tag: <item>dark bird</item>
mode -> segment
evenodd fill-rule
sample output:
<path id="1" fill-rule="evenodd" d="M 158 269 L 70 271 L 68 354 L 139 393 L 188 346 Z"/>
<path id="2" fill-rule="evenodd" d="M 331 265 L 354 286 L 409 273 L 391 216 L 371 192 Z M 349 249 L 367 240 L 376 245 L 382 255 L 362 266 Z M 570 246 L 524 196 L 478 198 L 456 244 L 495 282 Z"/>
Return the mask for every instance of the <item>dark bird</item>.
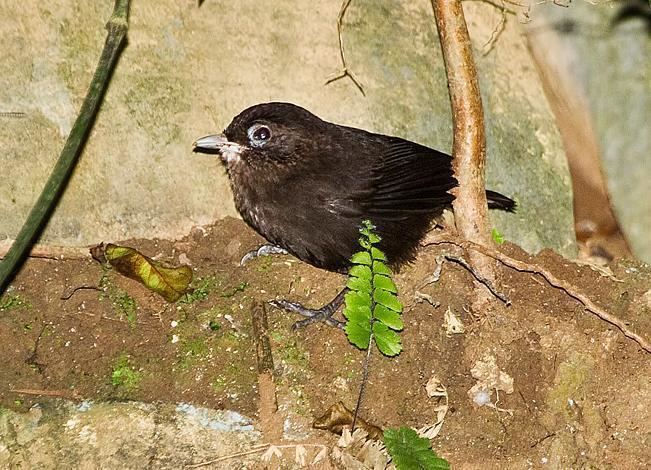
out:
<path id="1" fill-rule="evenodd" d="M 253 106 L 241 112 L 220 135 L 211 135 L 198 139 L 194 144 L 194 152 L 219 154 L 228 174 L 237 209 L 245 222 L 269 242 L 258 252 L 263 253 L 285 251 L 316 267 L 343 273 L 349 268 L 351 255 L 359 249 L 359 229 L 363 220 L 371 220 L 382 239 L 380 246 L 392 267 L 396 268 L 414 259 L 419 243 L 433 222 L 455 198 L 448 191 L 457 186 L 449 155 L 403 139 L 326 122 L 303 108 L 292 104 L 273 102 Z M 321 320 L 340 326 L 331 316 L 343 302 L 346 288 L 333 301 L 320 309 L 313 310 L 288 301 L 275 301 L 271 304 L 309 317 L 295 325 L 300 326 Z M 493 191 L 487 191 L 489 207 L 513 212 L 515 205 L 514 200 Z"/>

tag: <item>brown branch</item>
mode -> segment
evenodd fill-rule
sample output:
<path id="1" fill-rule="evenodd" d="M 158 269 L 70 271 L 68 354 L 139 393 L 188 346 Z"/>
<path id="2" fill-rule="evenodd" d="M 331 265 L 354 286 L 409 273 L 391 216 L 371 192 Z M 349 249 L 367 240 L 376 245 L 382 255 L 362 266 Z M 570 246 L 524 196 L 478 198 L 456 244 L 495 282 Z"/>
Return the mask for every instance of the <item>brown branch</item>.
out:
<path id="1" fill-rule="evenodd" d="M 283 433 L 283 418 L 278 412 L 275 382 L 273 374 L 274 366 L 271 347 L 268 332 L 268 321 L 264 302 L 254 301 L 251 306 L 252 329 L 256 352 L 258 371 L 259 406 L 260 426 L 265 440 L 272 442 L 281 441 Z"/>
<path id="2" fill-rule="evenodd" d="M 484 177 L 485 169 L 485 135 L 483 111 L 477 75 L 472 53 L 472 47 L 460 0 L 431 0 L 435 18 L 445 66 L 451 103 L 453 123 L 453 169 L 459 185 L 456 189 L 453 205 L 456 226 L 461 238 L 483 245 L 491 245 Z M 482 277 L 493 283 L 496 278 L 496 265 L 492 260 L 474 251 L 469 253 L 469 262 Z M 479 283 L 475 282 L 476 297 L 473 306 L 474 310 L 482 309 L 488 298 Z"/>
<path id="3" fill-rule="evenodd" d="M 74 390 L 55 390 L 33 389 L 9 389 L 10 392 L 18 394 L 31 395 L 44 396 L 78 400 L 82 397 Z"/>
<path id="4" fill-rule="evenodd" d="M 89 250 L 89 247 L 73 247 L 59 246 L 40 244 L 33 244 L 29 253 L 25 256 L 32 258 L 36 258 L 56 260 L 71 259 L 90 259 L 91 257 Z M 15 240 L 7 239 L 0 242 L 0 259 L 3 259 L 7 254 Z"/>
<path id="5" fill-rule="evenodd" d="M 465 240 L 456 241 L 448 240 L 436 240 L 434 241 L 427 241 L 424 246 L 447 244 L 451 244 L 467 250 L 471 250 L 479 252 L 498 261 L 504 265 L 521 272 L 527 272 L 537 274 L 544 278 L 550 285 L 565 292 L 565 293 L 579 302 L 589 311 L 602 320 L 616 327 L 627 337 L 638 343 L 646 352 L 651 353 L 651 343 L 640 335 L 634 332 L 628 328 L 624 321 L 602 309 L 593 302 L 575 286 L 568 282 L 558 278 L 544 268 L 538 265 L 525 262 L 515 259 L 494 249 Z"/>

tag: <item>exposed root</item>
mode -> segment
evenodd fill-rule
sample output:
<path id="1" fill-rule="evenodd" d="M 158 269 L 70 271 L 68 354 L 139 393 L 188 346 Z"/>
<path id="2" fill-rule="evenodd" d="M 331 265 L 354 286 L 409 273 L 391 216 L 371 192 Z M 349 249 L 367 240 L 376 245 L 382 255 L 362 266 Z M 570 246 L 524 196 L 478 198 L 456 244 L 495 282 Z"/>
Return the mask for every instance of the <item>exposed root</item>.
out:
<path id="1" fill-rule="evenodd" d="M 483 254 L 494 259 L 502 264 L 520 272 L 527 272 L 536 274 L 542 277 L 552 286 L 563 291 L 583 305 L 586 309 L 602 320 L 616 327 L 627 337 L 638 343 L 647 353 L 651 353 L 651 344 L 643 337 L 629 329 L 624 321 L 600 308 L 585 295 L 579 291 L 579 289 L 568 282 L 558 278 L 541 266 L 512 258 L 494 249 L 490 248 L 465 240 L 454 241 L 449 239 L 445 240 L 426 241 L 423 246 L 450 244 L 466 250 L 472 250 Z"/>

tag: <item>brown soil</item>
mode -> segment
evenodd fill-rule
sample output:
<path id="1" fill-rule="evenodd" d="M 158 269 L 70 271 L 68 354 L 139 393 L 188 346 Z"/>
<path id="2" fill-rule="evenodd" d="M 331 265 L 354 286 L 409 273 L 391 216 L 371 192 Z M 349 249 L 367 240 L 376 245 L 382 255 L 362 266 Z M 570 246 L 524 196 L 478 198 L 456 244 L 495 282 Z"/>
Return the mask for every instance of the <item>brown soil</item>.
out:
<path id="1" fill-rule="evenodd" d="M 651 357 L 617 330 L 586 311 L 579 303 L 534 275 L 503 269 L 501 288 L 513 301 L 509 308 L 495 301 L 490 311 L 468 314 L 472 282 L 469 273 L 456 265 L 445 264 L 440 281 L 421 288 L 440 251 L 429 250 L 396 277 L 405 309 L 404 352 L 394 359 L 374 355 L 362 417 L 381 427 L 405 425 L 419 427 L 436 422 L 435 401 L 427 397 L 424 386 L 433 374 L 448 388 L 450 409 L 433 447 L 456 468 L 644 468 L 651 460 Z M 172 266 L 188 261 L 195 270 L 195 285 L 200 287 L 191 300 L 171 305 L 136 282 L 129 280 L 89 259 L 30 259 L 1 300 L 0 323 L 0 406 L 25 410 L 45 395 L 75 399 L 128 399 L 162 402 L 188 402 L 206 407 L 234 409 L 249 415 L 258 415 L 258 380 L 250 310 L 254 302 L 279 296 L 317 306 L 331 299 L 343 285 L 343 276 L 318 270 L 287 256 L 257 259 L 242 267 L 237 264 L 242 255 L 262 241 L 239 220 L 227 219 L 209 228 L 197 230 L 181 241 L 131 240 L 123 243 Z M 289 328 L 296 317 L 268 308 L 270 336 L 274 358 L 280 410 L 312 421 L 338 400 L 353 408 L 358 389 L 363 353 L 349 344 L 341 332 L 320 324 L 295 333 Z M 502 250 L 512 256 L 540 264 L 560 278 L 568 280 L 599 305 L 620 318 L 645 337 L 651 337 L 651 268 L 627 260 L 612 264 L 612 278 L 547 251 L 530 258 L 515 246 L 504 244 Z M 476 383 L 469 370 L 487 354 L 496 357 L 499 369 L 514 378 L 514 393 L 500 392 L 497 408 L 476 406 L 466 392 Z M 442 328 L 443 314 L 449 306 L 464 321 L 465 333 L 448 336 Z M 416 291 L 429 295 L 437 307 L 416 300 Z M 331 435 L 317 430 L 313 436 L 330 443 Z"/>

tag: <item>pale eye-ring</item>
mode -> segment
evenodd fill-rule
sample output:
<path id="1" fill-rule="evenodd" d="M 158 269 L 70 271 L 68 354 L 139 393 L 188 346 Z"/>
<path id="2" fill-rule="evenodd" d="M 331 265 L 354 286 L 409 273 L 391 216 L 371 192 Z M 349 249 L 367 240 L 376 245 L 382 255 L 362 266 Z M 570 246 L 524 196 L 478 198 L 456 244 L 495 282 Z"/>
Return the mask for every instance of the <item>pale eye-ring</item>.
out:
<path id="1" fill-rule="evenodd" d="M 266 126 L 261 124 L 255 124 L 248 129 L 247 133 L 249 140 L 250 144 L 255 147 L 260 147 L 264 145 L 271 137 L 271 133 L 270 128 Z"/>

